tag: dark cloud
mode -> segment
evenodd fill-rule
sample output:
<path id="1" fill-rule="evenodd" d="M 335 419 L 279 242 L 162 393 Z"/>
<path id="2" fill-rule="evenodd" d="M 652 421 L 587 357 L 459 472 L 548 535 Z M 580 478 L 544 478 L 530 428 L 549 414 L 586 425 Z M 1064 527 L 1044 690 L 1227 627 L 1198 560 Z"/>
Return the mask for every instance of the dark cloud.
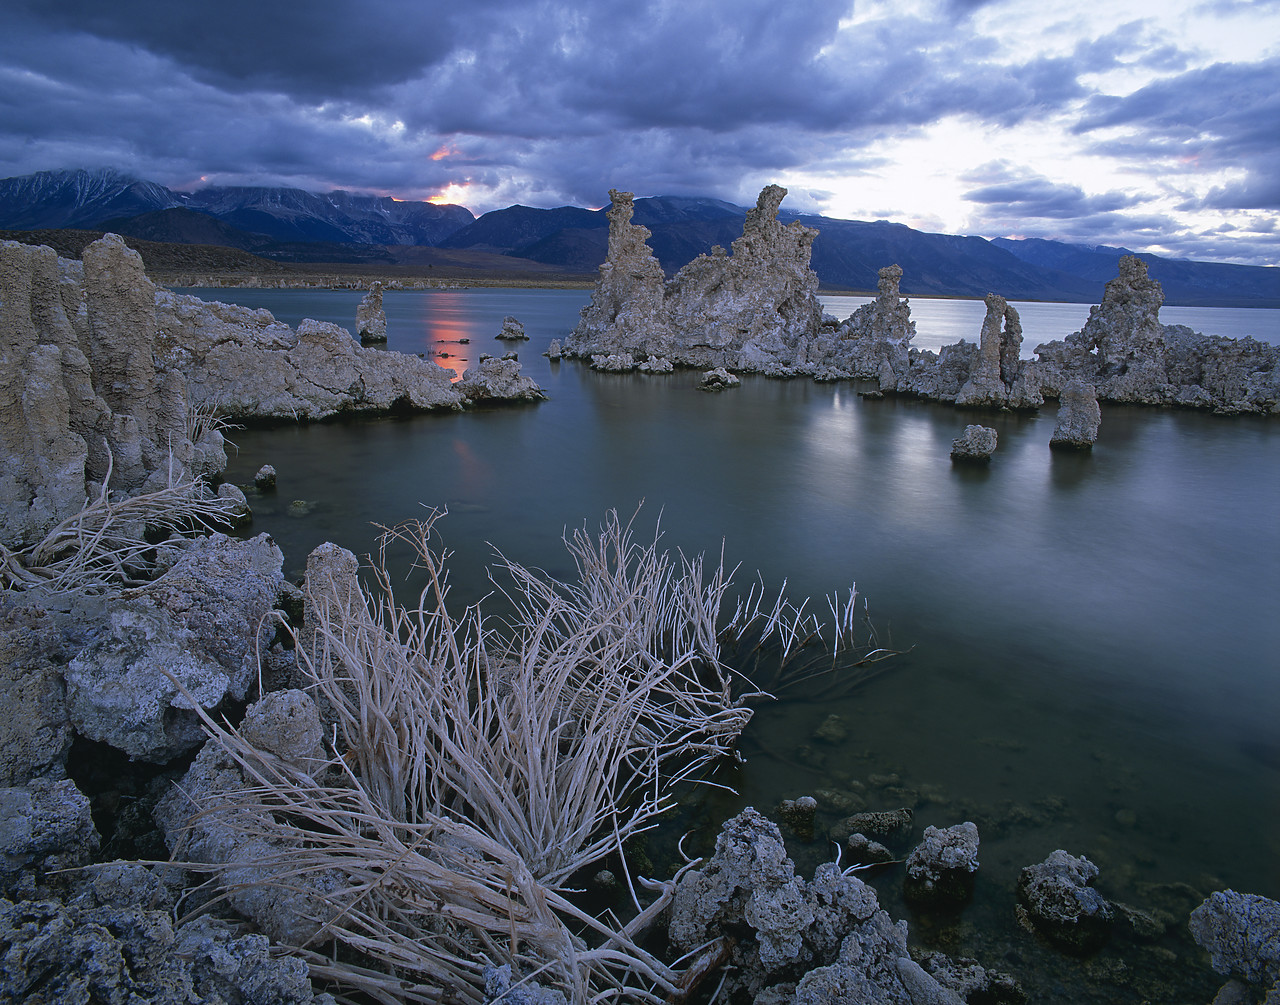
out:
<path id="1" fill-rule="evenodd" d="M 1045 177 L 1012 170 L 1005 164 L 997 162 L 967 176 L 962 180 L 986 182 L 965 193 L 964 199 L 990 207 L 989 213 L 1022 219 L 1035 218 L 1064 220 L 1093 218 L 1133 207 L 1143 201 L 1139 194 L 1114 192 L 1088 196 L 1080 186 L 1057 184 Z"/>

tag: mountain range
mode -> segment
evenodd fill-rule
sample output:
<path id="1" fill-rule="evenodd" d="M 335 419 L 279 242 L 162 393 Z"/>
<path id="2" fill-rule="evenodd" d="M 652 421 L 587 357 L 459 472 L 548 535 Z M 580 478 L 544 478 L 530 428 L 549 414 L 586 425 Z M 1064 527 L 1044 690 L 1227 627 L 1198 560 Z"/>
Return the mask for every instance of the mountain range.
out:
<path id="1" fill-rule="evenodd" d="M 111 231 L 150 241 L 230 247 L 280 262 L 412 262 L 415 248 L 432 247 L 525 259 L 568 273 L 592 273 L 606 257 L 608 225 L 605 211 L 571 207 L 539 209 L 517 205 L 475 217 L 467 208 L 336 191 L 319 194 L 291 188 L 210 186 L 186 193 L 106 169 L 54 171 L 0 180 L 0 229 L 25 230 L 68 228 Z M 897 223 L 840 220 L 782 211 L 781 220 L 797 220 L 820 231 L 813 247 L 812 265 L 827 290 L 874 291 L 878 268 L 895 262 L 903 268 L 903 294 L 978 297 L 993 291 L 1014 300 L 1100 301 L 1103 283 L 1116 275 L 1118 257 L 1133 252 L 1117 247 L 1075 245 L 1038 239 L 994 239 L 925 233 Z M 710 198 L 656 197 L 636 199 L 634 221 L 652 230 L 650 245 L 668 275 L 717 243 L 727 248 L 741 234 L 745 208 Z M 1168 304 L 1280 307 L 1280 268 L 1187 261 L 1142 253 L 1152 276 L 1162 282 Z"/>

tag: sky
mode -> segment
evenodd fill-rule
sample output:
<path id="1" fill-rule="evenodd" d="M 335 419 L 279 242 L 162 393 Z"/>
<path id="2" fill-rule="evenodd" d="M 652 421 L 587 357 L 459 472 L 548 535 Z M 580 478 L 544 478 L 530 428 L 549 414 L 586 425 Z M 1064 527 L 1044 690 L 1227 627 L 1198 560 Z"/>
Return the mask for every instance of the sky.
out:
<path id="1" fill-rule="evenodd" d="M 646 195 L 710 196 L 749 206 L 771 181 L 788 186 L 787 208 L 845 219 L 888 220 L 932 232 L 1105 244 L 1179 257 L 1263 265 L 1280 265 L 1280 0 L 721 0 L 218 0 L 5 0 L 0 6 L 0 178 L 64 168 L 112 167 L 184 192 L 208 185 L 289 185 L 320 192 L 335 188 L 465 205 L 477 214 L 511 205 L 601 207 L 611 187 Z"/>

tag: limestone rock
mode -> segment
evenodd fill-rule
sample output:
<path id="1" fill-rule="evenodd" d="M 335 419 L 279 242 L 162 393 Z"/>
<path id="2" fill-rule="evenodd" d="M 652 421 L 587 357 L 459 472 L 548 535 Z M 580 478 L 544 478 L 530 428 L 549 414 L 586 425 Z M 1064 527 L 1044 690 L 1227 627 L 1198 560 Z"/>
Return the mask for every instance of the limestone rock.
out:
<path id="1" fill-rule="evenodd" d="M 53 900 L 12 902 L 0 899 L 0 943 L 6 947 L 5 964 L 0 970 L 0 1000 L 35 1003 L 90 1002 L 119 1005 L 147 1002 L 156 1005 L 187 1005 L 192 1002 L 278 1003 L 282 1005 L 332 1005 L 332 996 L 313 994 L 306 964 L 294 957 L 273 958 L 267 938 L 260 935 L 240 935 L 230 924 L 205 916 L 175 928 L 170 897 L 148 869 L 135 864 L 118 863 L 95 870 L 82 893 L 66 904 Z"/>
<path id="2" fill-rule="evenodd" d="M 1079 380 L 1073 380 L 1061 391 L 1057 421 L 1049 445 L 1058 449 L 1090 450 L 1097 439 L 1101 417 L 1101 413 L 1094 387 Z"/>
<path id="3" fill-rule="evenodd" d="M 903 895 L 916 903 L 939 905 L 962 903 L 972 897 L 974 877 L 979 865 L 978 859 L 979 837 L 976 824 L 967 822 L 943 829 L 930 826 L 925 829 L 923 842 L 912 851 L 907 860 Z"/>
<path id="4" fill-rule="evenodd" d="M 1198 334 L 1185 327 L 1161 325 L 1158 314 L 1164 298 L 1160 284 L 1149 277 L 1146 264 L 1134 256 L 1120 257 L 1117 277 L 1107 283 L 1101 304 L 1092 308 L 1086 326 L 1063 340 L 1038 345 L 1036 371 L 1046 394 L 1058 397 L 1073 380 L 1094 386 L 1099 399 L 1117 402 L 1206 408 L 1225 413 L 1274 413 L 1280 409 L 1280 348 L 1248 338 L 1234 339 Z"/>
<path id="5" fill-rule="evenodd" d="M 496 336 L 497 340 L 514 341 L 529 340 L 529 336 L 525 332 L 523 324 L 516 318 L 512 316 L 506 316 L 503 320 L 501 329 Z"/>
<path id="6" fill-rule="evenodd" d="M 773 373 L 789 372 L 798 342 L 817 334 L 823 317 L 816 295 L 818 279 L 809 266 L 812 242 L 817 232 L 796 222 L 783 226 L 777 219 L 777 209 L 787 190 L 773 184 L 762 191 L 756 206 L 747 213 L 742 236 L 734 242 L 731 255 L 718 248 L 687 263 L 668 284 L 646 241 L 651 232 L 632 223 L 633 195 L 611 190 L 609 250 L 596 287 L 577 327 L 564 344 L 564 354 L 585 358 L 630 355 L 634 360 L 655 356 L 680 365 Z"/>
<path id="7" fill-rule="evenodd" d="M 1211 965 L 1216 972 L 1280 994 L 1280 903 L 1265 897 L 1227 890 L 1215 892 L 1190 914 L 1190 930 L 1197 944 L 1209 952 Z"/>
<path id="8" fill-rule="evenodd" d="M 737 375 L 729 372 L 721 366 L 704 373 L 699 384 L 699 389 L 707 391 L 714 391 L 723 390 L 739 386 L 741 382 Z"/>
<path id="9" fill-rule="evenodd" d="M 951 458 L 955 461 L 984 463 L 989 461 L 997 446 L 998 438 L 996 430 L 989 427 L 971 424 L 966 427 L 963 434 L 954 440 L 951 449 Z"/>
<path id="10" fill-rule="evenodd" d="M 36 777 L 61 777 L 72 735 L 61 674 L 62 636 L 47 611 L 0 598 L 0 691 L 4 704 L 4 726 L 0 731 L 0 787 L 19 786 Z"/>
<path id="11" fill-rule="evenodd" d="M 1042 863 L 1024 868 L 1020 873 L 1017 885 L 1018 898 L 1031 924 L 1053 944 L 1069 952 L 1084 954 L 1099 948 L 1109 937 L 1113 914 L 1110 904 L 1090 885 L 1099 873 L 1097 867 L 1086 858 L 1072 856 L 1060 849 L 1055 851 Z"/>
<path id="12" fill-rule="evenodd" d="M 263 464 L 255 474 L 254 481 L 257 488 L 261 491 L 273 491 L 276 487 L 277 473 L 273 465 Z"/>
<path id="13" fill-rule="evenodd" d="M 879 269 L 876 300 L 857 309 L 835 331 L 832 338 L 824 342 L 821 351 L 816 347 L 810 347 L 809 361 L 833 373 L 842 372 L 854 377 L 878 380 L 881 392 L 899 390 L 908 377 L 910 343 L 916 332 L 915 323 L 911 320 L 909 302 L 901 297 L 899 287 L 903 269 L 895 264 Z"/>
<path id="14" fill-rule="evenodd" d="M 843 843 L 852 834 L 856 833 L 893 842 L 906 838 L 911 832 L 913 825 L 913 811 L 909 808 L 905 807 L 888 811 L 871 811 L 855 813 L 831 828 L 830 836 L 833 840 Z"/>
<path id="15" fill-rule="evenodd" d="M 629 372 L 637 368 L 632 353 L 615 353 L 613 354 L 593 354 L 590 358 L 590 365 L 592 369 L 605 372 Z"/>
<path id="16" fill-rule="evenodd" d="M 650 355 L 646 360 L 638 365 L 637 369 L 642 372 L 655 374 L 670 373 L 674 371 L 674 366 L 670 361 L 664 358 L 657 357 Z"/>
<path id="17" fill-rule="evenodd" d="M 338 872 L 310 873 L 286 885 L 266 883 L 292 847 L 286 838 L 269 839 L 253 834 L 252 817 L 237 805 L 237 793 L 249 785 L 237 763 L 212 740 L 200 752 L 180 783 L 156 805 L 155 818 L 177 858 L 217 866 L 231 906 L 254 922 L 270 939 L 303 946 L 335 909 L 327 898 L 344 885 Z M 325 763 L 319 714 L 312 699 L 302 691 L 279 692 L 248 708 L 242 729 L 294 770 L 307 774 L 318 772 Z"/>
<path id="18" fill-rule="evenodd" d="M 1003 297 L 990 293 L 985 299 L 987 311 L 981 331 L 978 357 L 966 383 L 957 394 L 955 402 L 958 406 L 973 407 L 1003 407 L 1010 404 L 1011 393 L 1020 373 L 1020 348 L 1022 340 L 1022 330 L 1018 313 Z"/>
<path id="19" fill-rule="evenodd" d="M 89 801 L 70 780 L 33 779 L 24 786 L 0 789 L 0 883 L 7 887 L 15 876 L 24 869 L 54 870 L 82 865 L 90 861 L 99 844 L 99 837 L 91 819 Z"/>
<path id="20" fill-rule="evenodd" d="M 271 616 L 282 581 L 282 553 L 266 534 L 242 543 L 220 534 L 187 542 L 177 563 L 156 581 L 111 598 L 78 598 L 73 613 L 87 627 L 83 647 L 65 669 L 68 714 L 78 733 L 126 752 L 131 758 L 161 763 L 197 748 L 206 738 L 191 700 L 209 710 L 245 699 L 258 676 L 258 654 L 268 651 L 276 629 Z"/>
<path id="21" fill-rule="evenodd" d="M 811 796 L 802 796 L 794 800 L 783 800 L 778 809 L 778 814 L 782 821 L 796 836 L 799 840 L 806 842 L 812 841 L 814 837 L 814 824 L 817 808 L 817 800 Z"/>
<path id="22" fill-rule="evenodd" d="M 466 369 L 455 387 L 464 395 L 465 403 L 472 404 L 484 401 L 538 401 L 545 398 L 544 392 L 532 379 L 521 374 L 521 368 L 517 359 L 482 357 L 478 363 Z"/>
<path id="23" fill-rule="evenodd" d="M 369 291 L 357 307 L 355 327 L 357 336 L 362 342 L 387 342 L 387 324 L 385 312 L 383 308 L 383 284 L 375 280 L 371 285 Z"/>
<path id="24" fill-rule="evenodd" d="M 553 339 L 549 344 L 547 350 L 542 354 L 552 361 L 556 361 L 561 360 L 563 353 L 559 339 Z"/>

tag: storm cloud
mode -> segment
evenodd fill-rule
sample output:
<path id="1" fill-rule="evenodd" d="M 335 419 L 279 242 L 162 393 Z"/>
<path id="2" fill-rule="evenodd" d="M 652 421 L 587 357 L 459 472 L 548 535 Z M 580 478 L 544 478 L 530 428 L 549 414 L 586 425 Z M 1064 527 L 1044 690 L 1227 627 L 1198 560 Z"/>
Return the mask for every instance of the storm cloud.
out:
<path id="1" fill-rule="evenodd" d="M 1193 41 L 1173 34 L 1154 17 L 1094 27 L 1095 18 L 1067 3 L 1035 23 L 1024 21 L 1023 6 L 998 0 L 912 0 L 906 3 L 750 0 L 698 4 L 473 0 L 465 6 L 438 0 L 321 0 L 302 6 L 260 0 L 201 5 L 125 0 L 106 5 L 80 0 L 13 0 L 0 9 L 0 176 L 64 167 L 112 167 L 183 190 L 205 184 L 287 184 L 319 191 L 335 187 L 414 198 L 453 197 L 478 212 L 513 203 L 599 205 L 611 186 L 649 194 L 697 194 L 750 203 L 763 182 L 792 178 L 794 209 L 847 205 L 862 183 L 893 178 L 896 147 L 926 148 L 936 175 L 958 184 L 953 217 L 971 232 L 1000 237 L 1012 221 L 1036 220 L 1101 242 L 1169 217 L 1188 236 L 1197 229 L 1177 214 L 1274 210 L 1278 59 L 1205 65 Z M 1112 168 L 1105 184 L 1055 175 L 1060 151 L 1025 140 L 983 156 L 929 143 L 941 123 L 971 123 L 974 134 L 1040 137 L 1049 128 L 1076 152 Z M 1215 249 L 1234 245 L 1237 259 L 1258 259 L 1246 221 L 1207 225 Z M 1111 87 L 1109 77 L 1141 77 L 1140 87 Z M 1163 180 L 1141 177 L 1137 168 L 1155 161 Z M 918 221 L 917 207 L 899 205 L 903 222 Z M 1005 173 L 979 177 L 981 165 L 994 163 Z M 1253 17 L 1240 8 L 1222 16 Z"/>

